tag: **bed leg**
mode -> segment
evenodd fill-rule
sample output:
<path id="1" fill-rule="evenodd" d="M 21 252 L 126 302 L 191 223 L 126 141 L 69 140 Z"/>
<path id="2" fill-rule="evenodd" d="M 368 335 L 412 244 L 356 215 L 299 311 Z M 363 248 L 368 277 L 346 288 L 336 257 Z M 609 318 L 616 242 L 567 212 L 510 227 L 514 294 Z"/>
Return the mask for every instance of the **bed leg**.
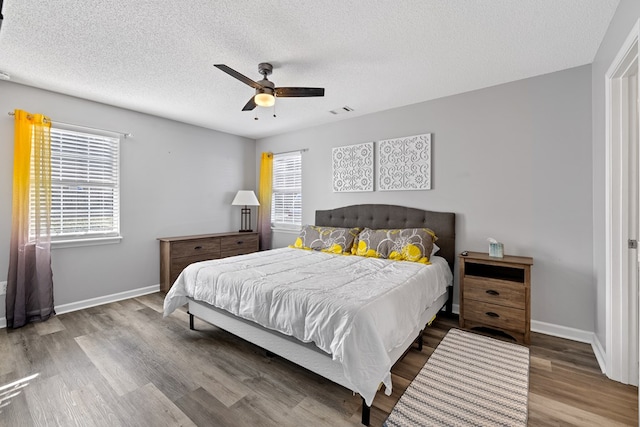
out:
<path id="1" fill-rule="evenodd" d="M 420 353 L 423 349 L 423 330 L 421 330 L 418 339 L 418 351 L 420 351 Z"/>
<path id="2" fill-rule="evenodd" d="M 448 299 L 446 303 L 446 312 L 448 315 L 452 315 L 453 314 L 452 310 L 453 300 L 453 286 L 450 286 L 448 289 Z"/>
<path id="3" fill-rule="evenodd" d="M 190 330 L 195 330 L 194 325 L 194 315 L 188 312 L 189 316 L 189 324 Z"/>
<path id="4" fill-rule="evenodd" d="M 362 399 L 362 414 L 361 423 L 366 426 L 369 426 L 370 422 L 370 406 L 367 405 L 363 397 Z"/>

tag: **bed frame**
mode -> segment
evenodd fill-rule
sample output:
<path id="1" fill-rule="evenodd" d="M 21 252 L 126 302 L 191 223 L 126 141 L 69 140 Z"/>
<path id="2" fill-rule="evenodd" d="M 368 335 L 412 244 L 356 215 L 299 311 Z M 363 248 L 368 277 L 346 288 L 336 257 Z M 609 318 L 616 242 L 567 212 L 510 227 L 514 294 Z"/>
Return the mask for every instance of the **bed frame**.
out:
<path id="1" fill-rule="evenodd" d="M 341 364 L 311 343 L 303 343 L 296 339 L 265 328 L 255 323 L 234 316 L 227 312 L 200 301 L 189 298 L 190 329 L 194 329 L 194 316 L 214 325 L 303 367 L 348 389 L 352 389 L 349 381 L 345 378 Z M 437 244 L 440 248 L 438 255 L 446 259 L 453 273 L 455 256 L 455 214 L 431 211 L 392 205 L 364 204 L 350 206 L 329 210 L 317 210 L 315 217 L 315 224 L 321 226 L 346 227 L 368 227 L 374 229 L 405 228 L 418 228 L 427 227 L 433 230 L 438 237 Z M 447 292 L 443 294 L 422 314 L 420 324 L 416 325 L 413 332 L 408 340 L 389 354 L 390 359 L 396 363 L 418 339 L 418 349 L 422 350 L 422 330 L 446 304 L 446 311 L 451 314 L 453 287 L 449 287 Z M 363 399 L 362 424 L 369 425 L 370 417 L 370 408 Z"/>

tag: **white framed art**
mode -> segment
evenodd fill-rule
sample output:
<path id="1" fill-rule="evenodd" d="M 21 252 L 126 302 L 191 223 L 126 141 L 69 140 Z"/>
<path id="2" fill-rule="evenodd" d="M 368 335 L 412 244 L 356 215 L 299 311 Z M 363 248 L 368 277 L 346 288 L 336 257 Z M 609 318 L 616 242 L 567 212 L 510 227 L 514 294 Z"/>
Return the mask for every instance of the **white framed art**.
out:
<path id="1" fill-rule="evenodd" d="M 332 149 L 333 192 L 360 192 L 373 191 L 374 183 L 374 142 L 370 142 L 347 146 L 337 147 Z"/>
<path id="2" fill-rule="evenodd" d="M 415 190 L 431 190 L 431 133 L 385 140 L 378 142 L 378 191 Z"/>

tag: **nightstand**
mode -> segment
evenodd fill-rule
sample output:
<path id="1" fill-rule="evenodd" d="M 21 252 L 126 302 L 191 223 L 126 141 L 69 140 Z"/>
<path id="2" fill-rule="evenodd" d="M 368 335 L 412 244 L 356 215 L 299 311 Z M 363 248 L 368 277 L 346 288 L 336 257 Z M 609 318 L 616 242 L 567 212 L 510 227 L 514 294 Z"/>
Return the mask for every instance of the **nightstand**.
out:
<path id="1" fill-rule="evenodd" d="M 167 293 L 182 270 L 188 265 L 195 262 L 222 258 L 255 252 L 259 251 L 259 238 L 257 232 L 233 232 L 213 234 L 158 238 L 160 245 L 160 290 Z"/>
<path id="2" fill-rule="evenodd" d="M 532 257 L 506 256 L 502 258 L 490 257 L 487 253 L 469 252 L 466 256 L 459 255 L 460 307 L 459 323 L 461 328 L 486 328 L 496 330 L 507 334 L 520 343 L 530 344 L 530 294 Z"/>

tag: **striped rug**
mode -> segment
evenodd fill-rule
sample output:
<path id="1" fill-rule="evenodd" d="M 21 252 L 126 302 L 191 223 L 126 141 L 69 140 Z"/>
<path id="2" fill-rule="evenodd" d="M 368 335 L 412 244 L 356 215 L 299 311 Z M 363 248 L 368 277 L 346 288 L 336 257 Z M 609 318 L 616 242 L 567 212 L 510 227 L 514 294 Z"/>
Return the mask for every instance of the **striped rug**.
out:
<path id="1" fill-rule="evenodd" d="M 451 329 L 444 338 L 402 396 L 383 425 L 389 427 L 406 426 L 527 426 L 528 409 L 529 348 L 456 329 Z"/>

